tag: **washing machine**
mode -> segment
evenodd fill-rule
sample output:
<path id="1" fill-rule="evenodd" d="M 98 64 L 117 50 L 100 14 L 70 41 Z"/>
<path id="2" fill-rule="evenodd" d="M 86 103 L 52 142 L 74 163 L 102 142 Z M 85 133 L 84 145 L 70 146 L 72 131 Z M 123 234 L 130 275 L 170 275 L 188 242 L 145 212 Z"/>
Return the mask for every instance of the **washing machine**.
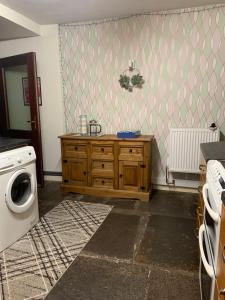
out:
<path id="1" fill-rule="evenodd" d="M 39 217 L 38 208 L 36 172 L 36 168 L 35 164 L 36 158 L 34 148 L 30 146 L 20 148 L 0 153 L 0 252 L 2 251 L 12 244 L 31 229 L 38 221 Z"/>

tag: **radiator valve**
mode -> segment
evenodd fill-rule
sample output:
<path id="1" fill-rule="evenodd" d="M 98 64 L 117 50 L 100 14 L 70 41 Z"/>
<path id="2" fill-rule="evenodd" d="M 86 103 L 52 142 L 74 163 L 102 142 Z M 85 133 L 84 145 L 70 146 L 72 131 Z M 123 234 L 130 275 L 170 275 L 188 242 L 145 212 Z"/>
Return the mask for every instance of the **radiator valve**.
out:
<path id="1" fill-rule="evenodd" d="M 215 123 L 211 123 L 211 125 L 209 127 L 210 130 L 214 131 L 218 128 L 217 127 Z"/>

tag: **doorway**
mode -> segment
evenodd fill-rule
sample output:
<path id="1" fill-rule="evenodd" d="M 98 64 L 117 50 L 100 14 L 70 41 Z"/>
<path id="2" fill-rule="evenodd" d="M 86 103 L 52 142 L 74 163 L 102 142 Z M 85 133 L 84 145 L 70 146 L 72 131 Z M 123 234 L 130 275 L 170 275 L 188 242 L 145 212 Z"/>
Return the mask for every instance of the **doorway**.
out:
<path id="1" fill-rule="evenodd" d="M 37 181 L 42 187 L 44 183 L 43 168 L 42 144 L 41 137 L 40 117 L 39 106 L 39 92 L 36 65 L 36 54 L 33 52 L 23 54 L 0 59 L 0 134 L 3 136 L 30 139 L 30 145 L 34 146 L 37 158 L 36 162 L 37 176 Z"/>

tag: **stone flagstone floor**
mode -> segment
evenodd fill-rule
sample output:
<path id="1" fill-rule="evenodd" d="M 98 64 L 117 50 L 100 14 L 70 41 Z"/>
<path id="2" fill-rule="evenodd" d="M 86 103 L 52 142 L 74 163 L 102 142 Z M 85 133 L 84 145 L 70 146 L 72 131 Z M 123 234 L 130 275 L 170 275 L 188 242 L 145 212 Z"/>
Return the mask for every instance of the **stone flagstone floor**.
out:
<path id="1" fill-rule="evenodd" d="M 173 300 L 199 300 L 198 267 L 198 242 L 195 236 L 195 212 L 198 194 L 158 191 L 153 191 L 150 203 L 144 203 L 137 200 L 130 200 L 106 198 L 98 198 L 70 193 L 64 194 L 60 192 L 59 183 L 53 182 L 47 182 L 44 188 L 39 190 L 39 203 L 40 215 L 44 214 L 59 203 L 63 199 L 73 198 L 80 201 L 113 205 L 113 209 L 99 229 L 74 262 L 49 294 L 45 300 L 122 300 L 158 300 L 162 299 Z"/>

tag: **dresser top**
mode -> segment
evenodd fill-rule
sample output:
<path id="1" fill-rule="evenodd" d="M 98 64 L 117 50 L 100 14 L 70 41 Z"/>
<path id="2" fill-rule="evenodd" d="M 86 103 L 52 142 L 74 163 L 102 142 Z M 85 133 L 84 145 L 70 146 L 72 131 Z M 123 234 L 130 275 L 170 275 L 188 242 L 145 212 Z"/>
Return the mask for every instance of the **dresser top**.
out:
<path id="1" fill-rule="evenodd" d="M 144 142 L 148 141 L 149 142 L 153 140 L 155 136 L 151 135 L 140 135 L 139 137 L 133 138 L 118 138 L 117 135 L 113 134 L 106 134 L 99 136 L 82 136 L 72 133 L 71 134 L 67 134 L 60 136 L 58 137 L 62 139 L 67 139 L 78 140 L 76 139 L 83 140 L 92 140 L 107 141 L 111 140 L 126 141 L 137 141 Z"/>

